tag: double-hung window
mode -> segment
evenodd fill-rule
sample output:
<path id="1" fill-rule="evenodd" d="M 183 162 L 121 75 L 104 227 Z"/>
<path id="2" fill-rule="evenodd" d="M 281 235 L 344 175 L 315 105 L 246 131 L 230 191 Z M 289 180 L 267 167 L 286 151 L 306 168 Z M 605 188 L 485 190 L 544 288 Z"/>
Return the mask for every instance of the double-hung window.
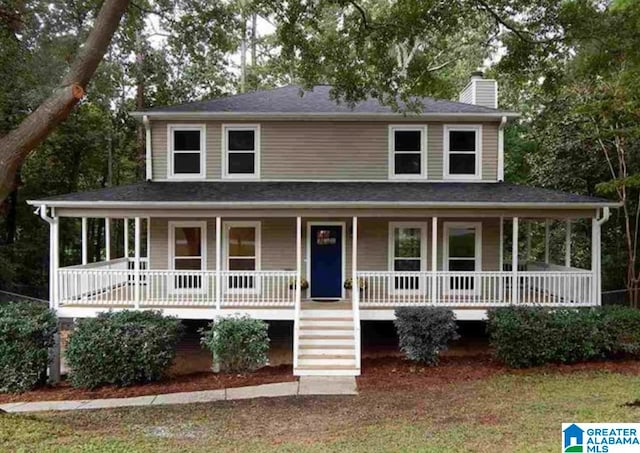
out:
<path id="1" fill-rule="evenodd" d="M 443 140 L 444 148 L 444 179 L 481 179 L 481 158 L 482 128 L 478 125 L 446 125 L 444 128 L 444 136 Z"/>
<path id="2" fill-rule="evenodd" d="M 245 290 L 256 290 L 258 287 L 253 271 L 258 271 L 260 267 L 260 222 L 249 221 L 225 222 L 225 233 L 226 238 L 225 247 L 225 268 L 229 273 L 227 281 L 227 289 L 240 291 Z"/>
<path id="3" fill-rule="evenodd" d="M 390 266 L 393 272 L 399 273 L 401 275 L 395 275 L 391 284 L 394 291 L 411 291 L 420 289 L 420 277 L 418 273 L 425 270 L 424 264 L 426 257 L 426 229 L 423 223 L 392 222 L 389 227 L 390 257 Z"/>
<path id="4" fill-rule="evenodd" d="M 260 129 L 259 125 L 242 125 L 223 125 L 223 153 L 224 177 L 242 179 L 259 178 L 260 172 Z"/>
<path id="5" fill-rule="evenodd" d="M 168 125 L 169 163 L 168 161 L 169 177 L 179 179 L 193 179 L 205 177 L 205 125 Z"/>
<path id="6" fill-rule="evenodd" d="M 394 125 L 389 127 L 389 158 L 390 178 L 395 179 L 410 179 L 421 178 L 426 175 L 426 126 L 402 125 Z"/>

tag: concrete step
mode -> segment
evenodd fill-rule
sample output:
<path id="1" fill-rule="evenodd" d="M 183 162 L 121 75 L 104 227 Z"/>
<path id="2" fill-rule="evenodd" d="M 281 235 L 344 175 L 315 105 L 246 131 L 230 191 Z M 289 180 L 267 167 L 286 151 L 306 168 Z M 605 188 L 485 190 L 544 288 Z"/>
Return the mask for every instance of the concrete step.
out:
<path id="1" fill-rule="evenodd" d="M 323 309 L 319 310 L 313 309 L 307 309 L 309 310 L 302 309 L 300 315 L 301 317 L 308 318 L 310 317 L 315 318 L 339 318 L 347 316 L 352 317 L 352 309 Z"/>
<path id="2" fill-rule="evenodd" d="M 298 359 L 298 367 L 313 366 L 322 366 L 326 368 L 333 368 L 336 366 L 348 366 L 355 367 L 355 359 L 324 359 L 317 358 L 313 359 Z"/>
<path id="3" fill-rule="evenodd" d="M 299 346 L 303 347 L 306 346 L 312 347 L 323 346 L 328 346 L 355 347 L 355 340 L 353 335 L 343 336 L 338 337 L 336 336 L 310 335 L 301 335 L 299 338 Z"/>
<path id="4" fill-rule="evenodd" d="M 349 337 L 353 338 L 354 334 L 353 330 L 342 329 L 328 329 L 324 328 L 312 329 L 305 328 L 300 330 L 299 334 L 301 339 L 303 337 L 316 336 L 329 337 L 333 338 L 338 337 Z"/>
<path id="5" fill-rule="evenodd" d="M 314 319 L 310 320 L 306 319 L 302 319 L 300 322 L 300 328 L 303 329 L 311 328 L 324 327 L 334 329 L 334 328 L 353 329 L 354 325 L 352 320 L 337 321 L 329 319 L 330 320 Z"/>
<path id="6" fill-rule="evenodd" d="M 338 345 L 299 345 L 299 356 L 304 355 L 354 355 L 355 351 L 354 346 Z"/>
<path id="7" fill-rule="evenodd" d="M 352 365 L 336 365 L 330 366 L 320 365 L 305 365 L 303 366 L 299 366 L 294 369 L 294 375 L 299 376 L 360 376 L 360 369 Z"/>
<path id="8" fill-rule="evenodd" d="M 307 321 L 311 322 L 316 321 L 329 321 L 344 322 L 348 322 L 353 323 L 353 316 L 324 317 L 320 316 L 306 316 L 303 314 L 300 315 L 300 321 Z"/>
<path id="9" fill-rule="evenodd" d="M 343 354 L 339 353 L 328 353 L 325 351 L 321 353 L 312 353 L 308 351 L 304 351 L 306 352 L 299 354 L 298 359 L 314 359 L 333 360 L 331 359 L 340 360 L 344 360 L 346 359 L 355 360 L 355 354 L 351 353 L 352 354 L 346 353 Z"/>

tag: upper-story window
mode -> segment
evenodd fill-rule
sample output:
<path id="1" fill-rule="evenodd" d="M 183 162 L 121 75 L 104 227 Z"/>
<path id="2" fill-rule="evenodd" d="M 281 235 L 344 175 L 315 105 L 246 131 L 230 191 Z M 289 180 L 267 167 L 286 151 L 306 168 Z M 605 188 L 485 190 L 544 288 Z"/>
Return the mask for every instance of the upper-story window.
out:
<path id="1" fill-rule="evenodd" d="M 223 125 L 223 176 L 226 178 L 237 178 L 242 179 L 255 178 L 259 178 L 260 172 L 260 129 L 259 125 Z"/>
<path id="2" fill-rule="evenodd" d="M 189 178 L 205 178 L 205 125 L 168 125 L 168 141 L 169 155 L 168 163 L 169 177 L 178 179 Z"/>
<path id="3" fill-rule="evenodd" d="M 389 176 L 393 179 L 412 179 L 424 177 L 426 174 L 426 127 L 422 126 L 400 125 L 389 126 Z"/>
<path id="4" fill-rule="evenodd" d="M 444 148 L 444 179 L 481 179 L 481 158 L 482 128 L 478 125 L 446 125 L 444 128 L 444 136 L 443 140 Z"/>

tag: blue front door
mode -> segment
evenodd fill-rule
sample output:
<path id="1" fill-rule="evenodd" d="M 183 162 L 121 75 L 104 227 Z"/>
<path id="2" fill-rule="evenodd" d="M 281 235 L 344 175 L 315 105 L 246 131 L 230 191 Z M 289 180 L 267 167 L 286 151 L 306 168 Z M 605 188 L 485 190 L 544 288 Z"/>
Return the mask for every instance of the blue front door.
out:
<path id="1" fill-rule="evenodd" d="M 312 225 L 310 229 L 310 280 L 311 298 L 341 298 L 342 294 L 342 268 L 343 264 L 342 251 L 342 226 L 338 225 Z"/>

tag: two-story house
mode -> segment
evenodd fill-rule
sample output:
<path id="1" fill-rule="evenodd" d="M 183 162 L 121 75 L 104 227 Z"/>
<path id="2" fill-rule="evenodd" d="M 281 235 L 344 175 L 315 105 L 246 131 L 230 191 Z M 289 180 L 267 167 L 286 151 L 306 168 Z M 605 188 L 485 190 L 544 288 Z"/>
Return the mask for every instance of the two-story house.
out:
<path id="1" fill-rule="evenodd" d="M 123 309 L 156 309 L 183 319 L 209 319 L 239 313 L 266 320 L 291 320 L 294 324 L 294 374 L 360 374 L 360 320 L 391 320 L 398 306 L 441 306 L 453 308 L 459 320 L 484 319 L 487 308 L 512 304 L 543 304 L 551 306 L 587 306 L 600 304 L 600 225 L 608 218 L 611 201 L 504 182 L 504 127 L 516 114 L 497 108 L 497 83 L 476 73 L 456 102 L 423 97 L 421 114 L 400 114 L 372 99 L 350 107 L 331 101 L 329 86 L 318 86 L 308 92 L 292 86 L 132 113 L 146 128 L 146 182 L 30 201 L 51 227 L 50 301 L 60 318 L 92 317 L 101 311 Z M 58 233 L 61 220 L 82 217 L 83 263 L 68 267 L 59 267 Z M 546 222 L 546 262 L 536 263 L 518 257 L 521 222 Z M 592 227 L 591 269 L 579 269 L 571 266 L 571 220 L 590 219 Z M 103 262 L 87 262 L 86 218 L 105 218 L 106 246 Z M 558 264 L 549 263 L 549 228 L 566 228 L 565 261 Z M 124 258 L 111 254 L 111 232 L 114 221 L 126 223 Z"/>

